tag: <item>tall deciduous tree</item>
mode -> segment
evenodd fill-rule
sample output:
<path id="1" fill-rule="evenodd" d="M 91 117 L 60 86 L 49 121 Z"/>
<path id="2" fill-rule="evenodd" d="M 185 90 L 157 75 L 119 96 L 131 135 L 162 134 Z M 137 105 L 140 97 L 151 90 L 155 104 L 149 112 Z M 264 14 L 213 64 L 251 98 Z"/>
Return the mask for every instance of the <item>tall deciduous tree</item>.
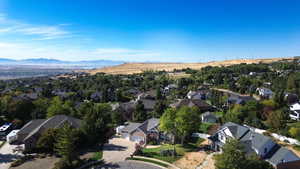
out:
<path id="1" fill-rule="evenodd" d="M 194 131 L 197 130 L 197 126 L 199 126 L 200 120 L 200 115 L 198 109 L 196 108 L 183 107 L 178 110 L 172 109 L 174 108 L 167 109 L 160 119 L 160 129 L 177 137 L 177 136 L 181 137 L 181 144 L 183 144 L 186 136 L 190 134 Z"/>
<path id="2" fill-rule="evenodd" d="M 145 110 L 144 105 L 142 101 L 138 101 L 136 105 L 136 106 L 133 117 L 133 121 L 140 122 L 142 122 L 146 120 L 147 118 L 147 114 Z"/>
<path id="3" fill-rule="evenodd" d="M 179 109 L 176 114 L 175 123 L 178 133 L 181 137 L 181 144 L 183 144 L 186 137 L 194 131 L 196 131 L 199 124 L 201 122 L 200 117 L 199 110 L 195 107 L 192 108 L 188 107 L 183 107 Z"/>
<path id="4" fill-rule="evenodd" d="M 168 108 L 168 110 L 167 108 L 162 116 L 161 115 L 160 122 L 160 127 L 159 125 L 160 130 L 168 133 L 172 135 L 173 137 L 173 145 L 175 142 L 175 137 L 177 134 L 177 130 L 175 122 L 174 118 L 175 120 L 176 116 L 176 110 L 172 108 Z"/>
<path id="5" fill-rule="evenodd" d="M 110 115 L 112 110 L 111 111 L 111 106 L 107 104 L 99 103 L 101 104 L 95 104 L 86 114 L 83 120 L 83 123 L 82 130 L 86 137 L 89 144 L 95 144 L 99 143 L 101 144 L 106 142 L 108 138 L 108 132 L 110 128 L 109 124 L 110 124 L 111 119 Z"/>

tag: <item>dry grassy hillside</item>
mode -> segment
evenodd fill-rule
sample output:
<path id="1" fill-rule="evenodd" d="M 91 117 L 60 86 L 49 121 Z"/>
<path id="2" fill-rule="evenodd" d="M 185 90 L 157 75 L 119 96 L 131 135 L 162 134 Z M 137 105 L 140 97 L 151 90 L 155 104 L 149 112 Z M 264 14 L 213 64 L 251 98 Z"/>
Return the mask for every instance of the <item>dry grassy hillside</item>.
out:
<path id="1" fill-rule="evenodd" d="M 251 64 L 252 63 L 258 63 L 260 62 L 265 63 L 269 63 L 282 60 L 284 59 L 287 60 L 292 60 L 292 58 L 273 58 L 271 59 L 244 59 L 234 60 L 218 61 L 203 63 L 127 63 L 116 66 L 108 67 L 106 67 L 98 69 L 88 70 L 87 72 L 91 74 L 95 74 L 101 72 L 111 74 L 128 74 L 141 73 L 142 71 L 149 70 L 153 70 L 158 71 L 163 70 L 168 71 L 172 71 L 175 69 L 191 68 L 192 69 L 200 69 L 207 66 L 228 66 L 243 63 Z"/>

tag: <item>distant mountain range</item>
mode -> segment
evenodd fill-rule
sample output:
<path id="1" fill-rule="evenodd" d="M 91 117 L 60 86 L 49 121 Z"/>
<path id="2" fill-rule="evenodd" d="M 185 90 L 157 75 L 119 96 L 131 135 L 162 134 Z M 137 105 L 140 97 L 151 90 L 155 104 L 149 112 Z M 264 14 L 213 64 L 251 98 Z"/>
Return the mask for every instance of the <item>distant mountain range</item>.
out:
<path id="1" fill-rule="evenodd" d="M 0 65 L 3 66 L 16 66 L 23 65 L 42 66 L 47 66 L 56 67 L 54 66 L 61 67 L 66 67 L 71 68 L 69 67 L 84 68 L 99 68 L 107 66 L 112 66 L 121 64 L 125 63 L 122 61 L 102 60 L 81 61 L 65 61 L 54 59 L 41 58 L 33 59 L 13 60 L 15 59 L 0 58 Z"/>

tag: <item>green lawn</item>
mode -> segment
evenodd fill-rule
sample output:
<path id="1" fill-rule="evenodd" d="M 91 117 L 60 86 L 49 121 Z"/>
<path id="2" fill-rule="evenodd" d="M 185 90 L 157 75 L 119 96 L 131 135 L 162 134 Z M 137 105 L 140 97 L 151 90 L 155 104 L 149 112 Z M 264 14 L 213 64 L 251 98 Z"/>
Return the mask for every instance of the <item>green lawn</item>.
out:
<path id="1" fill-rule="evenodd" d="M 161 150 L 173 150 L 174 148 L 174 146 L 169 144 L 165 144 L 157 148 L 148 148 L 141 150 L 143 151 L 143 155 L 147 157 L 155 158 L 160 160 L 172 163 L 176 161 L 182 157 L 186 152 L 191 152 L 195 151 L 198 147 L 199 141 L 194 142 L 196 143 L 189 143 L 184 145 L 176 144 L 175 148 L 176 150 L 177 155 L 176 157 L 168 156 L 162 156 L 160 153 Z"/>

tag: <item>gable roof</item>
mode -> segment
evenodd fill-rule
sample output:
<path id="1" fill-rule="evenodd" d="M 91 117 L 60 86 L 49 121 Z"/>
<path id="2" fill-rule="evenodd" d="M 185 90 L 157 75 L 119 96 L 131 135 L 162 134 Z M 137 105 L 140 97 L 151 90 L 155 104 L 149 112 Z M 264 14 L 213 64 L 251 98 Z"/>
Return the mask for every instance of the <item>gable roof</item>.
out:
<path id="1" fill-rule="evenodd" d="M 122 131 L 126 131 L 126 132 L 130 133 L 136 130 L 136 129 L 140 129 L 142 132 L 146 133 L 152 129 L 158 126 L 159 124 L 159 119 L 155 118 L 152 118 L 147 120 L 142 123 L 129 123 L 126 127 L 122 129 Z"/>
<path id="2" fill-rule="evenodd" d="M 43 119 L 33 120 L 26 124 L 18 133 L 18 135 L 22 135 L 24 136 L 17 139 L 20 141 L 24 141 L 34 135 L 38 133 L 40 134 L 46 130 L 52 128 L 58 128 L 62 127 L 63 124 L 67 123 L 71 125 L 71 126 L 75 128 L 79 128 L 81 124 L 81 120 L 77 119 L 76 118 L 64 115 L 57 115 L 47 119 Z"/>
<path id="3" fill-rule="evenodd" d="M 155 106 L 156 102 L 155 100 L 149 99 L 142 99 L 138 100 L 141 101 L 143 103 L 145 111 L 146 110 L 153 110 Z M 136 103 L 137 105 L 137 102 Z"/>
<path id="4" fill-rule="evenodd" d="M 239 125 L 235 123 L 229 122 L 225 123 L 221 128 L 222 129 L 228 128 L 232 134 L 234 138 L 239 139 L 241 139 L 246 133 L 250 131 L 247 127 Z"/>
<path id="5" fill-rule="evenodd" d="M 140 129 L 145 133 L 148 131 L 149 131 L 154 128 L 158 126 L 159 124 L 159 119 L 156 118 L 152 118 L 147 120 L 138 127 Z"/>
<path id="6" fill-rule="evenodd" d="M 239 140 L 243 143 L 248 145 L 245 145 L 250 147 L 248 149 L 246 146 L 246 151 L 247 153 L 251 152 L 255 152 L 254 151 L 253 149 L 257 150 L 261 150 L 262 146 L 263 148 L 265 144 L 266 146 L 266 143 L 271 142 L 275 145 L 276 144 L 271 138 L 258 133 L 252 132 L 254 131 L 252 131 L 246 132 L 248 133 Z"/>
<path id="7" fill-rule="evenodd" d="M 286 162 L 286 161 L 283 160 L 288 157 L 289 159 L 293 158 L 294 160 L 292 161 L 296 161 L 300 160 L 300 158 L 297 156 L 291 151 L 285 148 L 281 147 L 281 148 L 277 150 L 273 156 L 269 159 L 267 160 L 271 163 L 276 166 L 281 163 Z"/>
<path id="8" fill-rule="evenodd" d="M 22 127 L 18 133 L 19 134 L 28 134 L 36 128 L 40 126 L 44 121 L 47 121 L 44 119 L 35 119 L 37 120 L 32 120 Z"/>
<path id="9" fill-rule="evenodd" d="M 179 99 L 178 101 L 170 105 L 171 107 L 175 108 L 179 108 L 183 106 L 194 107 L 194 106 L 199 108 L 200 109 L 207 109 L 211 108 L 211 105 L 210 105 L 204 101 L 199 99 Z"/>
<path id="10" fill-rule="evenodd" d="M 130 133 L 137 129 L 142 123 L 130 123 L 122 129 L 122 131 L 126 131 L 126 132 Z"/>

